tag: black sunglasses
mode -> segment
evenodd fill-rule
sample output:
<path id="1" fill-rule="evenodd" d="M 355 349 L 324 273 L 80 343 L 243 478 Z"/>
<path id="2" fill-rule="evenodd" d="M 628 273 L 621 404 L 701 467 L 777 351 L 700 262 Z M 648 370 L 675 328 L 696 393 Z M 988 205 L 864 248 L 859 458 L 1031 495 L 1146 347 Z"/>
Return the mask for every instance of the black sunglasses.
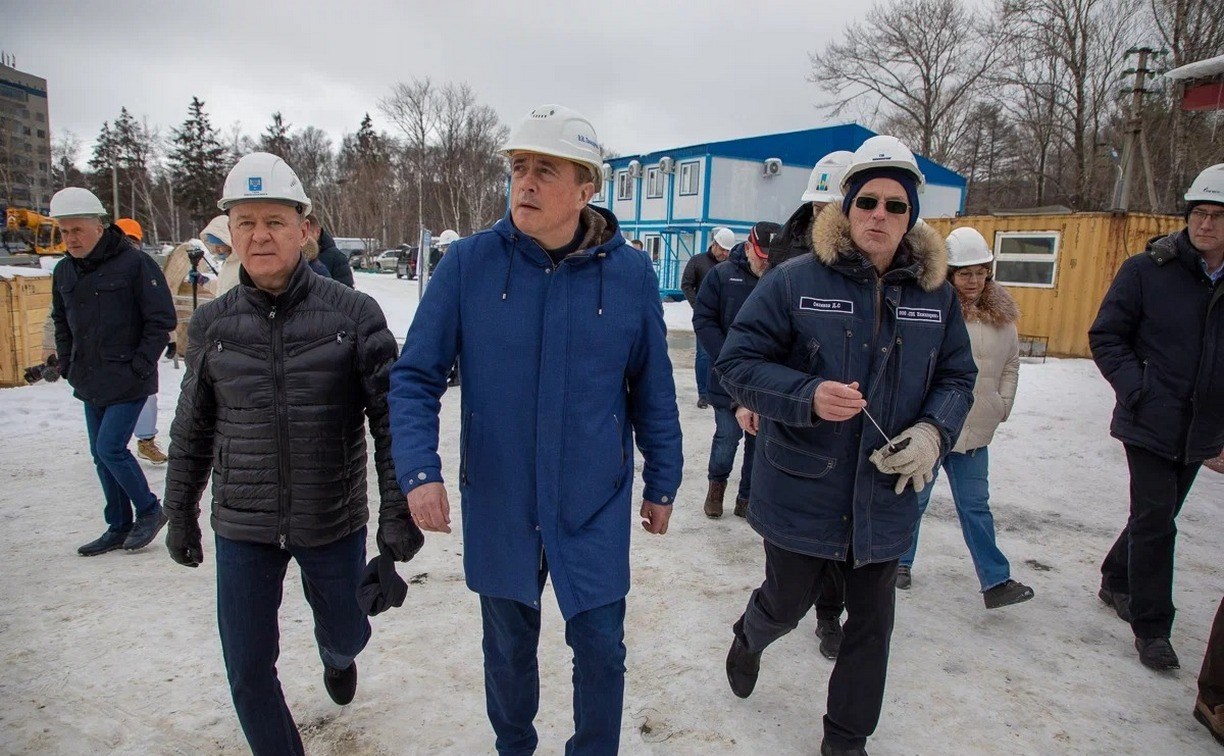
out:
<path id="1" fill-rule="evenodd" d="M 886 212 L 898 215 L 906 214 L 909 210 L 909 206 L 906 202 L 896 199 L 883 201 Z M 871 211 L 875 209 L 880 202 L 876 197 L 860 196 L 855 199 L 854 203 L 856 208 L 866 211 Z"/>

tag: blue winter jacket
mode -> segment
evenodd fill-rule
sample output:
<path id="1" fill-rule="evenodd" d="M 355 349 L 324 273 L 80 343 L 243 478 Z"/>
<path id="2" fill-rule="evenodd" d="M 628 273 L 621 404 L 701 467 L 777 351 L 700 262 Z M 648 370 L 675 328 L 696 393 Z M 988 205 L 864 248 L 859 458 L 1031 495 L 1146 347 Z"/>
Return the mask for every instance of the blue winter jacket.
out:
<path id="1" fill-rule="evenodd" d="M 766 540 L 786 550 L 840 561 L 852 553 L 855 566 L 897 559 L 909 549 L 918 513 L 916 493 L 909 487 L 899 496 L 894 491 L 897 476 L 880 473 L 868 457 L 887 441 L 861 413 L 846 422 L 823 421 L 813 413 L 812 397 L 821 381 L 858 382 L 872 414 L 890 438 L 920 421 L 938 427 L 945 455 L 955 443 L 972 402 L 976 370 L 959 303 L 946 277 L 947 254 L 943 239 L 924 224 L 907 233 L 892 267 L 881 276 L 850 241 L 849 223 L 837 205 L 823 209 L 809 231 L 813 253 L 788 261 L 764 277 L 739 313 L 715 364 L 724 386 L 738 402 L 761 415 L 748 520 Z"/>
<path id="2" fill-rule="evenodd" d="M 464 567 L 470 590 L 539 607 L 539 571 L 545 558 L 564 618 L 622 599 L 628 591 L 634 436 L 643 457 L 644 500 L 671 506 L 679 486 L 683 463 L 680 426 L 656 276 L 647 255 L 626 244 L 610 211 L 588 207 L 584 212 L 588 242 L 556 266 L 536 242 L 516 229 L 508 215 L 489 229 L 453 243 L 432 276 L 391 376 L 390 398 L 394 462 L 403 491 L 442 479 L 438 443 L 438 414 L 449 371 L 458 356 L 462 370 L 459 490 L 461 494 Z"/>
<path id="3" fill-rule="evenodd" d="M 731 250 L 726 260 L 714 266 L 704 278 L 692 305 L 693 315 L 692 319 L 696 337 L 708 354 L 715 358 L 719 355 L 727 333 L 733 321 L 759 280 L 752 271 L 747 256 L 745 243 L 740 243 Z M 707 395 L 711 404 L 719 408 L 730 409 L 734 403 L 711 366 Z"/>
<path id="4" fill-rule="evenodd" d="M 1184 231 L 1150 241 L 1146 253 L 1133 256 L 1122 264 L 1088 333 L 1093 359 L 1116 393 L 1117 400 L 1110 433 L 1120 440 L 1179 463 L 1194 463 L 1218 456 L 1224 441 L 1224 282 L 1212 282 L 1202 268 L 1202 258 Z"/>

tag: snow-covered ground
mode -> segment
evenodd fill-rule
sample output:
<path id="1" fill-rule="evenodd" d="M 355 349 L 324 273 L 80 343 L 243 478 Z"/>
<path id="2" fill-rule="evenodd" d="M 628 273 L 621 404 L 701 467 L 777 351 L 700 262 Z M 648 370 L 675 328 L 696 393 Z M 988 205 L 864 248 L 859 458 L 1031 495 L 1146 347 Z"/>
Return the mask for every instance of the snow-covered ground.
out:
<path id="1" fill-rule="evenodd" d="M 993 503 L 1001 544 L 1017 578 L 1035 587 L 1036 598 L 1025 605 L 985 611 L 945 484 L 940 481 L 925 526 L 911 592 L 900 592 L 884 715 L 869 747 L 872 754 L 1215 754 L 1220 749 L 1190 715 L 1207 632 L 1224 587 L 1220 566 L 1224 478 L 1204 469 L 1179 519 L 1174 644 L 1185 666 L 1177 675 L 1159 676 L 1138 664 L 1129 629 L 1096 599 L 1097 565 L 1126 519 L 1127 477 L 1122 449 L 1107 433 L 1112 394 L 1088 360 L 1053 360 L 1023 365 L 1016 409 L 992 446 Z M 172 564 L 159 542 L 139 553 L 80 558 L 74 549 L 103 530 L 101 495 L 88 451 L 81 407 L 63 382 L 0 391 L 0 498 L 6 517 L 0 540 L 5 566 L 0 575 L 0 753 L 239 754 L 247 751 L 232 709 L 217 640 L 211 539 L 206 532 L 206 565 L 194 571 Z M 625 754 L 705 754 L 816 753 L 830 663 L 818 654 L 813 615 L 766 652 L 756 693 L 740 701 L 727 688 L 723 667 L 732 624 L 763 575 L 761 540 L 737 517 L 709 521 L 700 513 L 713 415 L 696 407 L 690 335 L 678 334 L 673 355 L 685 438 L 686 476 L 668 536 L 634 533 L 634 584 L 627 617 L 628 673 L 622 746 Z M 345 709 L 332 705 L 324 690 L 307 607 L 291 565 L 281 615 L 280 679 L 311 754 L 491 754 L 492 736 L 484 714 L 478 601 L 462 584 L 461 537 L 434 535 L 401 574 L 413 580 L 405 606 L 373 619 L 374 637 L 361 658 L 358 698 Z M 560 753 L 571 728 L 569 656 L 558 611 L 547 591 L 541 654 L 540 753 Z M 387 275 L 357 274 L 358 286 L 378 298 L 401 338 L 415 309 L 416 285 Z M 452 479 L 458 463 L 457 394 L 444 400 L 442 453 Z M 164 445 L 182 373 L 162 362 L 161 424 Z M 668 323 L 683 331 L 688 305 L 668 304 Z M 163 487 L 165 468 L 144 467 L 156 491 Z"/>

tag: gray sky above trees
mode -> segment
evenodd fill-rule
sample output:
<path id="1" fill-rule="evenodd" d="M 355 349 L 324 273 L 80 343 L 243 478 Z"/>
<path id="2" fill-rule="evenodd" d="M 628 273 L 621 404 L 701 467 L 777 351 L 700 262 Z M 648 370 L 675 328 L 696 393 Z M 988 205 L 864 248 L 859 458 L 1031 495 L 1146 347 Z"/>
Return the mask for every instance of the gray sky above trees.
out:
<path id="1" fill-rule="evenodd" d="M 52 131 L 71 131 L 91 143 L 103 122 L 117 117 L 121 104 L 161 129 L 182 124 L 193 94 L 204 100 L 214 125 L 225 134 L 236 120 L 248 136 L 261 133 L 275 110 L 296 128 L 314 124 L 338 141 L 343 133 L 355 131 L 367 110 L 381 130 L 395 131 L 376 106 L 394 82 L 429 76 L 437 83 L 465 82 L 510 125 L 536 105 L 554 101 L 568 105 L 591 117 L 604 144 L 622 153 L 820 125 L 826 119 L 813 105 L 824 95 L 808 81 L 808 54 L 839 34 L 845 22 L 864 13 L 866 4 L 727 0 L 682 3 L 627 0 L 603 4 L 564 2 L 357 2 L 303 0 L 290 4 L 227 0 L 203 3 L 114 1 L 98 3 L 47 1 L 36 3 L 5 3 L 0 48 L 16 55 L 18 68 L 49 79 Z"/>

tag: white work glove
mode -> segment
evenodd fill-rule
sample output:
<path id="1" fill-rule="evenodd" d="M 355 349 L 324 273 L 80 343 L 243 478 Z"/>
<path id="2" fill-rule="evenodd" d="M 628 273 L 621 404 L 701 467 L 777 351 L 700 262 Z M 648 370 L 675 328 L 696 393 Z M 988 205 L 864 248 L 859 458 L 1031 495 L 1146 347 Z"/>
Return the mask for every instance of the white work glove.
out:
<path id="1" fill-rule="evenodd" d="M 878 449 L 870 455 L 869 459 L 882 473 L 899 475 L 895 491 L 900 496 L 907 484 L 912 485 L 915 491 L 920 491 L 934 479 L 934 466 L 938 461 L 941 448 L 940 432 L 930 423 L 920 422 L 904 431 L 886 445 Z"/>

